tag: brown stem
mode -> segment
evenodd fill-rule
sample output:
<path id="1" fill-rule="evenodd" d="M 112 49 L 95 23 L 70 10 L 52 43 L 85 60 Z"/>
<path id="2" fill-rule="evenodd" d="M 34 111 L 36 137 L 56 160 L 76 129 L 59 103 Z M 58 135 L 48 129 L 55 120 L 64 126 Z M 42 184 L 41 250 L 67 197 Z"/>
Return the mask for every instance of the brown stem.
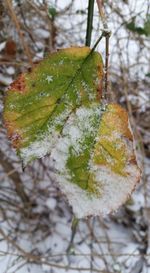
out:
<path id="1" fill-rule="evenodd" d="M 6 0 L 6 3 L 8 7 L 8 9 L 14 23 L 19 35 L 22 45 L 27 56 L 30 64 L 31 66 L 33 65 L 32 60 L 31 54 L 29 49 L 27 45 L 24 40 L 23 34 L 21 30 L 20 24 L 16 15 L 13 9 L 12 2 L 10 0 Z"/>
<path id="2" fill-rule="evenodd" d="M 103 0 L 97 0 L 97 3 L 99 11 L 103 26 L 103 36 L 105 36 L 105 73 L 104 78 L 105 86 L 103 96 L 105 100 L 107 98 L 108 88 L 109 83 L 108 80 L 108 74 L 109 58 L 109 40 L 111 33 L 111 32 L 108 28 L 107 20 L 104 9 L 103 4 Z"/>
<path id="3" fill-rule="evenodd" d="M 100 17 L 101 17 L 104 30 L 106 30 L 107 29 L 108 31 L 108 27 L 107 20 L 104 9 L 103 4 L 103 0 L 97 0 L 98 10 L 99 8 Z"/>

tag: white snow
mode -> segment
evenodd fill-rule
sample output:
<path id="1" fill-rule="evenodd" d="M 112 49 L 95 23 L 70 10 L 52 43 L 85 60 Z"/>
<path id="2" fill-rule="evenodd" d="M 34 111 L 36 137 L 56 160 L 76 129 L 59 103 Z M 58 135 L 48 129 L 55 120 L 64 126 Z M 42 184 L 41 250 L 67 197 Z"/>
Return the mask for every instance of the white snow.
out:
<path id="1" fill-rule="evenodd" d="M 29 145 L 29 147 L 24 148 L 20 149 L 20 155 L 23 160 L 25 167 L 29 161 L 30 162 L 33 158 L 40 158 L 47 154 L 51 152 L 55 145 L 59 136 L 59 132 L 55 130 L 55 128 L 58 124 L 59 125 L 63 124 L 63 122 L 68 115 L 70 111 L 71 110 L 67 109 L 64 111 L 58 116 L 53 120 L 52 124 L 50 124 L 46 133 L 39 139 L 38 139 Z"/>
<path id="2" fill-rule="evenodd" d="M 1 72 L 0 74 L 0 82 L 7 86 L 8 84 L 9 86 L 12 82 L 12 78 L 8 76 L 4 76 Z"/>
<path id="3" fill-rule="evenodd" d="M 69 202 L 72 206 L 73 210 L 75 214 L 78 218 L 82 218 L 91 215 L 106 215 L 112 211 L 117 210 L 120 205 L 125 202 L 128 197 L 129 197 L 131 193 L 134 188 L 139 176 L 136 166 L 131 166 L 133 167 L 128 167 L 128 172 L 130 172 L 130 175 L 127 179 L 111 172 L 109 168 L 103 167 L 98 167 L 97 173 L 97 180 L 99 183 L 102 190 L 100 198 L 96 198 L 96 196 L 91 196 L 83 190 L 76 185 L 67 181 L 68 179 L 67 174 L 64 178 L 60 175 L 56 176 L 57 179 L 60 185 L 61 189 L 66 195 Z"/>
<path id="4" fill-rule="evenodd" d="M 72 147 L 72 151 L 77 155 L 82 154 L 82 153 L 86 147 L 83 144 L 83 140 L 86 134 L 94 133 L 96 129 L 93 125 L 93 115 L 101 117 L 101 110 L 99 106 L 96 105 L 91 108 L 81 107 L 71 114 L 63 129 L 62 137 L 58 138 L 58 134 L 54 129 L 54 133 L 52 133 L 53 126 L 49 128 L 49 133 L 40 141 L 36 141 L 27 148 L 21 149 L 21 155 L 24 159 L 25 165 L 33 156 L 37 157 L 41 157 L 51 151 L 51 164 L 57 173 L 55 176 L 63 193 L 67 196 L 69 202 L 72 206 L 74 212 L 78 218 L 81 218 L 90 215 L 104 215 L 118 208 L 123 203 L 124 203 L 133 190 L 137 181 L 138 181 L 140 174 L 138 167 L 134 164 L 130 163 L 131 164 L 126 163 L 125 171 L 129 175 L 126 177 L 113 173 L 109 167 L 94 165 L 91 158 L 89 165 L 90 172 L 94 175 L 95 179 L 98 183 L 97 188 L 99 192 L 100 189 L 100 197 L 91 196 L 84 190 L 72 183 L 70 173 L 66 166 L 70 147 Z M 127 142 L 125 138 L 121 138 L 126 147 L 129 157 L 133 152 L 133 148 L 131 142 Z M 62 117 L 57 117 L 54 124 L 62 122 L 61 121 L 67 113 L 62 113 Z M 113 135 L 114 139 L 121 137 L 117 133 Z M 53 207 L 54 204 L 46 204 Z"/>
<path id="5" fill-rule="evenodd" d="M 7 41 L 0 43 L 0 52 L 5 48 L 6 42 Z"/>
<path id="6" fill-rule="evenodd" d="M 12 75 L 15 73 L 15 68 L 11 66 L 7 68 L 6 69 L 7 74 Z"/>
<path id="7" fill-rule="evenodd" d="M 55 198 L 48 198 L 46 202 L 47 207 L 51 210 L 54 210 L 56 206 L 57 202 Z"/>
<path id="8" fill-rule="evenodd" d="M 77 109 L 76 113 L 71 114 L 71 115 L 63 129 L 63 135 L 58 141 L 55 147 L 52 151 L 51 156 L 52 163 L 58 174 L 55 174 L 56 179 L 58 182 L 62 191 L 66 195 L 68 200 L 71 205 L 76 216 L 79 218 L 85 217 L 91 215 L 105 215 L 117 209 L 121 204 L 125 202 L 130 195 L 139 179 L 140 175 L 140 171 L 134 163 L 130 163 L 126 162 L 126 165 L 124 171 L 129 175 L 123 176 L 118 174 L 111 171 L 109 167 L 93 164 L 92 157 L 89 163 L 89 168 L 90 172 L 94 175 L 96 181 L 98 182 L 97 189 L 100 190 L 100 196 L 91 195 L 87 192 L 71 182 L 71 177 L 69 171 L 66 166 L 67 161 L 70 147 L 73 147 L 73 152 L 78 155 L 84 151 L 84 145 L 82 144 L 82 140 L 87 133 L 91 132 L 97 128 L 92 128 L 91 118 L 94 113 L 98 113 L 99 117 L 101 114 L 101 110 L 97 107 L 89 109 L 82 107 Z M 127 148 L 129 159 L 134 150 L 133 147 L 129 141 L 127 142 L 125 138 L 121 138 L 123 143 Z M 112 136 L 116 139 L 122 137 L 117 133 Z M 61 152 L 61 144 L 63 148 L 63 152 Z"/>
<path id="9" fill-rule="evenodd" d="M 94 251 L 103 258 L 103 252 L 99 251 L 101 246 L 106 256 L 104 254 L 104 262 L 99 256 L 94 257 L 99 266 L 98 268 L 106 271 L 106 264 L 112 268 L 109 270 L 119 270 L 119 265 L 121 273 L 126 273 L 135 272 L 135 268 L 133 266 L 141 257 L 143 262 L 147 258 L 147 263 L 143 264 L 142 273 L 149 273 L 150 271 L 148 265 L 150 256 L 145 257 L 143 253 L 141 255 L 138 250 L 138 246 L 133 243 L 134 239 L 133 236 L 129 237 L 134 227 L 128 227 L 121 230 L 122 224 L 117 224 L 114 226 L 111 220 L 107 220 L 104 222 L 105 228 L 100 224 L 98 219 L 94 217 L 94 222 L 97 223 L 95 231 L 95 237 L 98 242 L 94 242 Z M 53 272 L 54 273 L 66 273 L 65 269 L 51 268 L 45 265 L 43 259 L 43 268 L 39 265 L 32 265 L 31 263 L 15 271 L 10 268 L 6 270 L 10 267 L 13 260 L 13 255 L 3 255 L 2 251 L 7 250 L 8 245 L 6 245 L 0 240 L 0 249 L 1 253 L 0 262 L 0 273 L 29 273 L 27 272 L 35 273 Z M 61 244 L 57 249 L 58 253 L 62 254 L 62 244 L 66 250 L 66 236 L 69 241 L 71 229 L 70 228 L 71 223 L 66 223 L 66 228 L 59 225 L 63 218 L 56 215 L 58 210 L 58 208 L 52 216 L 52 210 L 50 210 L 49 222 L 49 226 L 56 225 L 57 231 L 60 234 L 65 234 L 65 239 L 60 237 L 57 241 Z M 59 23 L 59 16 L 57 22 L 59 28 L 64 23 L 64 28 L 71 25 L 75 32 L 72 35 L 73 39 L 78 42 L 80 37 L 82 40 L 85 33 L 86 26 L 78 33 L 76 26 L 76 22 L 86 19 L 86 15 L 84 16 L 81 15 L 79 20 L 78 19 L 79 15 L 71 14 L 71 24 L 69 22 L 69 17 L 66 13 Z M 122 5 L 120 1 L 120 7 L 127 19 L 130 18 L 128 6 L 131 9 L 130 13 L 137 14 L 138 19 L 142 18 L 144 8 L 146 11 L 147 5 L 142 1 L 137 1 L 129 0 L 127 5 Z M 135 47 L 136 43 L 133 44 L 132 41 L 128 41 L 129 45 L 128 50 L 130 65 L 132 69 L 130 67 L 130 72 L 132 72 L 132 76 L 137 73 L 137 66 L 133 67 L 137 61 L 136 57 L 138 53 Z M 115 67 L 118 62 L 118 57 L 113 50 L 113 44 L 116 50 L 116 37 L 112 35 L 110 44 L 111 60 L 112 67 Z M 41 247 L 37 246 L 32 243 L 33 248 L 37 248 L 42 254 L 47 251 L 50 245 L 51 238 L 55 237 L 55 233 L 52 233 L 52 237 L 46 237 L 47 246 L 45 247 L 44 242 L 41 240 Z M 85 243 L 88 244 L 90 241 L 90 236 L 87 235 L 89 231 L 87 227 L 83 221 L 81 221 L 82 231 L 77 232 L 76 237 L 81 236 L 82 240 L 86 233 Z M 112 245 L 114 239 L 120 242 L 121 246 L 118 252 L 117 251 L 118 256 L 112 258 L 111 263 L 107 254 L 113 254 Z M 140 208 L 144 206 L 144 198 L 141 193 L 140 197 L 135 196 L 136 204 L 132 208 L 136 213 Z M 44 32 L 44 28 L 38 29 L 37 34 L 40 38 L 49 37 L 50 33 L 49 31 Z M 82 1 L 75 1 L 74 6 L 78 9 L 85 10 L 85 1 L 81 0 Z M 66 153 L 68 143 L 64 141 L 64 142 L 57 145 L 59 151 Z M 38 151 L 37 154 L 43 149 L 40 153 L 41 158 L 44 155 L 45 151 L 42 146 L 44 143 L 40 141 L 40 144 L 34 147 L 34 153 L 37 147 Z M 64 42 L 64 47 L 67 43 L 70 47 L 70 39 L 66 39 L 66 35 L 62 35 L 62 37 L 57 36 L 57 41 Z M 59 8 L 65 8 L 70 2 L 70 0 L 64 1 L 56 1 Z M 110 26 L 114 33 L 114 28 L 117 29 L 119 25 L 116 25 L 111 16 L 108 18 Z M 145 111 L 145 104 L 143 104 L 146 98 L 142 98 L 138 100 L 142 111 Z M 145 76 L 145 64 L 143 66 L 139 65 L 140 77 Z M 97 9 L 95 4 L 95 9 L 94 28 L 100 19 L 97 15 Z M 125 31 L 122 36 L 123 29 L 121 26 L 119 33 L 120 40 L 126 36 Z M 78 267 L 78 258 L 74 255 L 72 259 L 74 262 L 74 267 Z M 62 261 L 58 261 L 58 266 L 61 262 L 64 266 L 68 263 L 67 258 Z M 82 253 L 85 251 L 84 245 L 83 241 L 79 246 Z M 92 36 L 92 44 L 94 44 L 97 37 L 97 33 Z M 0 45 L 0 51 L 4 49 L 6 42 L 2 42 Z M 122 53 L 126 48 L 126 43 L 122 43 Z M 37 59 L 43 57 L 43 52 L 38 54 L 37 55 Z M 113 2 L 115 9 L 119 4 L 118 2 Z M 112 251 L 107 251 L 107 242 Z M 74 270 L 68 269 L 68 273 L 77 272 Z M 11 253 L 15 254 L 16 252 L 9 247 Z M 49 138 L 47 138 L 47 143 L 43 146 L 49 145 Z M 101 42 L 98 48 L 102 48 L 103 41 Z M 35 239 L 36 235 L 34 233 L 30 236 Z M 41 181 L 41 187 L 45 185 L 44 181 Z M 103 230 L 108 231 L 108 234 L 102 233 Z M 72 187 L 72 183 L 68 183 L 68 187 Z M 80 265 L 85 266 L 84 262 L 81 261 Z M 37 24 L 38 18 L 35 17 L 35 23 Z M 124 261 L 127 261 L 125 267 L 123 268 Z M 142 53 L 140 59 L 145 62 L 145 58 L 142 60 Z M 39 210 L 42 215 L 42 206 Z M 91 226 L 93 233 L 95 228 Z M 40 239 L 41 235 L 37 235 L 38 239 Z M 30 179 L 28 184 L 32 185 Z M 88 267 L 90 272 L 90 261 Z M 65 203 L 61 203 L 62 208 Z M 142 243 L 140 243 L 139 250 L 142 245 Z M 138 258 L 134 257 L 136 253 Z M 140 70 L 141 66 L 144 70 Z M 67 183 L 65 179 L 63 183 Z M 122 220 L 122 216 L 118 221 Z M 21 236 L 25 236 L 23 232 Z M 52 257 L 50 253 L 48 257 Z M 81 256 L 79 260 L 83 260 Z M 54 4 L 55 1 L 50 1 Z M 79 197 L 77 200 L 77 205 L 78 203 Z M 31 237 L 27 239 L 30 241 Z M 143 246 L 144 244 L 145 238 L 143 241 Z M 105 244 L 102 243 L 104 239 Z M 82 202 L 83 207 L 84 209 L 84 204 Z M 113 237 L 115 232 L 115 238 Z M 56 141 L 58 140 L 56 136 Z M 120 258 L 118 258 L 120 254 Z"/>
<path id="10" fill-rule="evenodd" d="M 39 28 L 35 29 L 35 34 L 39 37 L 45 39 L 49 38 L 50 34 L 50 32 L 49 31 L 45 29 L 44 29 Z"/>
<path id="11" fill-rule="evenodd" d="M 53 133 L 49 134 L 45 135 L 45 136 L 41 141 L 37 141 L 33 142 L 30 146 L 26 148 L 22 148 L 20 151 L 21 158 L 23 159 L 25 165 L 33 159 L 31 158 L 40 158 L 49 153 L 50 153 L 58 138 L 58 134 L 59 135 L 56 131 L 52 134 Z"/>

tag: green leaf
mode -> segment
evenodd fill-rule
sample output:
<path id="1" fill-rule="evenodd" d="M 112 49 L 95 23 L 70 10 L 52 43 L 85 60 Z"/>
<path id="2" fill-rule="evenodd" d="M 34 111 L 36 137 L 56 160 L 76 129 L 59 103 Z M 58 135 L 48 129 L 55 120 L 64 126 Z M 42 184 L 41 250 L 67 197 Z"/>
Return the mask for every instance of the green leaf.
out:
<path id="1" fill-rule="evenodd" d="M 150 77 L 150 73 L 148 73 L 144 76 L 149 77 Z"/>
<path id="2" fill-rule="evenodd" d="M 48 9 L 48 14 L 53 21 L 56 16 L 57 14 L 57 11 L 55 7 L 50 6 Z"/>
<path id="3" fill-rule="evenodd" d="M 129 29 L 131 31 L 135 32 L 136 29 L 135 24 L 135 18 L 133 18 L 131 22 L 126 24 L 127 29 Z"/>
<path id="4" fill-rule="evenodd" d="M 134 18 L 136 17 L 132 18 L 131 22 L 126 24 L 127 29 L 128 29 L 133 32 L 138 34 L 141 35 L 149 36 L 150 34 L 150 15 L 148 15 L 145 22 L 144 21 L 144 25 L 145 26 L 141 27 L 136 26 L 135 21 L 136 18 Z"/>
<path id="5" fill-rule="evenodd" d="M 73 48 L 64 49 L 50 55 L 41 62 L 33 67 L 32 71 L 22 74 L 10 87 L 5 98 L 4 115 L 4 119 L 8 132 L 13 144 L 25 165 L 34 159 L 42 157 L 50 152 L 50 158 L 49 163 L 55 171 L 54 178 L 59 184 L 61 189 L 66 195 L 77 217 L 80 218 L 91 215 L 96 215 L 105 214 L 116 209 L 124 202 L 131 193 L 140 177 L 140 171 L 137 165 L 133 147 L 133 137 L 128 124 L 128 117 L 126 111 L 116 104 L 110 104 L 104 107 L 100 102 L 103 73 L 102 59 L 99 53 L 91 51 L 89 47 Z"/>
<path id="6" fill-rule="evenodd" d="M 103 68 L 101 56 L 95 52 L 91 52 L 90 48 L 86 47 L 78 48 L 72 48 L 64 49 L 50 55 L 41 62 L 33 67 L 32 71 L 27 73 L 21 74 L 17 80 L 10 86 L 5 100 L 4 119 L 8 130 L 8 134 L 12 140 L 14 146 L 25 164 L 38 157 L 41 157 L 50 152 L 55 143 L 60 135 L 64 125 L 72 111 L 75 111 L 77 107 L 89 105 L 92 102 L 99 103 L 101 83 L 103 72 Z"/>

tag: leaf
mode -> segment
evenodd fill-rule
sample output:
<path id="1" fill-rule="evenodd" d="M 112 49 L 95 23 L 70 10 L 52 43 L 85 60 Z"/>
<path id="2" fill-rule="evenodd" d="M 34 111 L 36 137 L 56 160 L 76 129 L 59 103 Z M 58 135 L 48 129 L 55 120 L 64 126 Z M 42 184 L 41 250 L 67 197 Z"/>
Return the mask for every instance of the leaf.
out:
<path id="1" fill-rule="evenodd" d="M 21 158 L 25 164 L 36 158 L 41 157 L 51 152 L 49 164 L 55 169 L 54 178 L 58 182 L 63 193 L 65 193 L 77 217 L 80 218 L 91 215 L 101 215 L 106 214 L 116 209 L 124 202 L 131 193 L 140 178 L 140 171 L 137 165 L 133 147 L 133 137 L 128 122 L 128 117 L 126 111 L 116 104 L 110 104 L 105 107 L 100 103 L 101 81 L 102 83 L 103 69 L 102 60 L 100 55 L 86 47 L 80 48 L 72 48 L 61 50 L 57 53 L 52 54 L 33 68 L 31 72 L 23 74 L 11 85 L 5 100 L 4 114 L 4 118 L 8 133 Z"/>
<path id="2" fill-rule="evenodd" d="M 51 6 L 48 8 L 48 14 L 52 20 L 54 20 L 57 14 L 57 11 L 55 7 Z"/>
<path id="3" fill-rule="evenodd" d="M 127 29 L 128 29 L 133 32 L 138 34 L 141 35 L 149 36 L 150 34 L 150 15 L 148 14 L 146 19 L 144 23 L 144 25 L 145 26 L 141 27 L 136 26 L 135 21 L 135 19 L 137 18 L 133 17 L 131 22 L 126 24 Z"/>
<path id="4" fill-rule="evenodd" d="M 7 40 L 5 47 L 5 55 L 7 55 L 7 57 L 14 57 L 15 56 L 17 51 L 17 47 L 15 41 L 11 40 L 13 39 L 8 39 L 10 40 Z"/>
<path id="5" fill-rule="evenodd" d="M 147 17 L 147 19 L 144 24 L 144 28 L 146 35 L 146 36 L 150 36 L 150 14 L 148 14 Z"/>
<path id="6" fill-rule="evenodd" d="M 136 27 L 135 26 L 135 17 L 134 17 L 131 22 L 126 24 L 127 29 L 129 29 L 131 31 L 135 32 Z"/>
<path id="7" fill-rule="evenodd" d="M 95 104 L 91 104 L 90 107 L 81 107 L 71 114 L 63 129 L 61 138 L 60 138 L 52 152 L 51 157 L 51 162 L 56 171 L 55 178 L 58 182 L 62 191 L 66 194 L 69 202 L 73 208 L 73 210 L 77 217 L 80 218 L 91 215 L 103 215 L 115 210 L 123 203 L 125 202 L 135 187 L 140 178 L 140 170 L 137 165 L 136 159 L 133 146 L 133 138 L 128 121 L 128 116 L 125 110 L 116 104 L 109 104 L 104 112 L 102 107 Z"/>
<path id="8" fill-rule="evenodd" d="M 74 111 L 78 107 L 88 105 L 92 102 L 99 103 L 101 87 L 101 83 L 103 72 L 103 68 L 101 56 L 95 52 L 91 52 L 90 48 L 86 47 L 79 48 L 77 47 L 64 49 L 50 55 L 41 62 L 33 67 L 32 71 L 20 75 L 18 79 L 10 86 L 5 100 L 4 119 L 6 126 L 8 130 L 8 134 L 11 139 L 13 144 L 25 165 L 29 162 L 36 158 L 41 157 L 50 152 L 52 148 L 55 144 L 71 112 Z"/>
<path id="9" fill-rule="evenodd" d="M 144 75 L 147 77 L 150 77 L 150 73 L 148 73 Z"/>
<path id="10" fill-rule="evenodd" d="M 144 28 L 140 27 L 137 27 L 135 24 L 135 17 L 130 23 L 126 24 L 127 29 L 128 29 L 133 32 L 138 34 L 141 35 L 145 34 L 145 32 Z"/>

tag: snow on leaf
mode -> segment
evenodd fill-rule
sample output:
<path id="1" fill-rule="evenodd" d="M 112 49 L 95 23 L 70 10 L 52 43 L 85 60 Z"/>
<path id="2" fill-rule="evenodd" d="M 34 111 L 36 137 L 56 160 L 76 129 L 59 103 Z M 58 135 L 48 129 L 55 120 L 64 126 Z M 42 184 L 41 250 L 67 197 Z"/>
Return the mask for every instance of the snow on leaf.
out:
<path id="1" fill-rule="evenodd" d="M 92 215 L 104 215 L 115 210 L 123 203 L 127 200 L 140 178 L 140 170 L 137 165 L 136 159 L 133 146 L 133 137 L 129 126 L 128 125 L 128 117 L 126 111 L 117 104 L 109 104 L 106 108 L 105 112 L 103 112 L 101 107 L 94 103 L 87 107 L 81 107 L 71 114 L 64 127 L 60 138 L 52 152 L 51 159 L 56 172 L 55 178 L 57 179 L 61 189 L 66 195 L 77 217 L 80 218 Z"/>
<path id="2" fill-rule="evenodd" d="M 6 126 L 8 130 L 8 134 L 21 157 L 25 165 L 33 159 L 41 157 L 50 152 L 53 146 L 55 145 L 65 123 L 71 112 L 81 105 L 89 105 L 92 101 L 98 103 L 100 95 L 101 81 L 102 80 L 103 70 L 102 60 L 100 54 L 96 52 L 92 52 L 89 47 L 71 47 L 73 48 L 63 49 L 50 55 L 38 64 L 34 66 L 31 71 L 20 75 L 16 81 L 12 83 L 9 89 L 5 100 L 4 119 Z"/>
<path id="3" fill-rule="evenodd" d="M 55 170 L 55 178 L 58 182 L 63 193 L 65 193 L 77 217 L 80 218 L 92 215 L 104 215 L 116 209 L 124 202 L 131 193 L 140 178 L 140 171 L 137 165 L 134 149 L 133 138 L 129 125 L 126 111 L 116 104 L 110 104 L 106 106 L 100 104 L 100 95 L 103 72 L 102 60 L 100 55 L 96 52 L 92 52 L 88 47 L 79 48 L 75 47 L 62 50 L 52 54 L 37 65 L 29 72 L 23 74 L 11 85 L 5 100 L 4 114 L 4 118 L 8 133 L 21 158 L 25 164 L 36 158 L 42 157 L 50 152 L 50 163 Z"/>

